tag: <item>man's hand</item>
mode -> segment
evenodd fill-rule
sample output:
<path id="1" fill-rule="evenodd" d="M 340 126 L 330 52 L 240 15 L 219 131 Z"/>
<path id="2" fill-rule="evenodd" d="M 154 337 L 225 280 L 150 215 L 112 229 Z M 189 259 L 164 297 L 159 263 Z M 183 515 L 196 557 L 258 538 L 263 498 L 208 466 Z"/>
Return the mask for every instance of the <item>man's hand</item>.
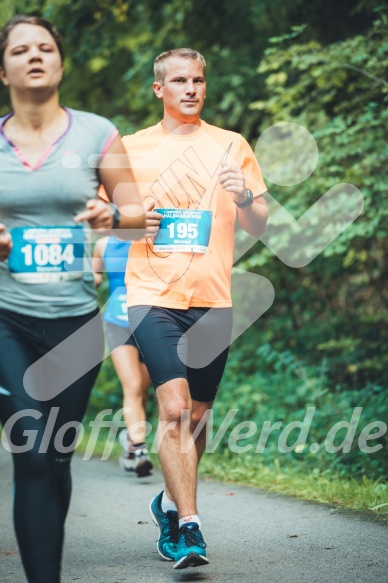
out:
<path id="1" fill-rule="evenodd" d="M 113 215 L 112 210 L 109 205 L 100 199 L 91 199 L 86 204 L 86 210 L 76 215 L 74 219 L 76 223 L 88 221 L 91 228 L 99 232 L 112 229 L 113 221 Z"/>
<path id="2" fill-rule="evenodd" d="M 5 225 L 0 223 L 0 261 L 3 261 L 7 259 L 9 255 L 12 248 L 12 239 L 10 233 L 6 230 L 6 226 Z"/>
<path id="3" fill-rule="evenodd" d="M 241 169 L 235 166 L 229 165 L 222 161 L 221 167 L 219 183 L 223 188 L 232 194 L 233 201 L 236 203 L 242 203 L 246 199 L 245 186 L 245 182 L 244 175 Z"/>
<path id="4" fill-rule="evenodd" d="M 164 216 L 152 210 L 155 205 L 155 200 L 151 200 L 143 205 L 144 206 L 146 221 L 146 232 L 144 237 L 149 238 L 155 238 L 160 226 L 160 222 L 163 217 Z"/>

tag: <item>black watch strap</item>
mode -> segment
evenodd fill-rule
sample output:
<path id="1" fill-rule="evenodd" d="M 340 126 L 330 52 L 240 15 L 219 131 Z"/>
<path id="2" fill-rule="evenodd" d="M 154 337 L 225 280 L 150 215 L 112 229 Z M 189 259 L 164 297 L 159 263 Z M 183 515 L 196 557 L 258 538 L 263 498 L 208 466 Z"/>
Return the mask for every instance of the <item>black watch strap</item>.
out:
<path id="1" fill-rule="evenodd" d="M 112 229 L 116 229 L 118 226 L 121 220 L 121 214 L 115 204 L 111 203 L 110 202 L 110 207 L 112 211 L 113 220 L 112 225 Z"/>
<path id="2" fill-rule="evenodd" d="M 252 205 L 253 201 L 253 194 L 251 190 L 247 189 L 246 190 L 246 198 L 243 202 L 239 203 L 235 203 L 238 208 L 244 208 L 249 206 Z"/>

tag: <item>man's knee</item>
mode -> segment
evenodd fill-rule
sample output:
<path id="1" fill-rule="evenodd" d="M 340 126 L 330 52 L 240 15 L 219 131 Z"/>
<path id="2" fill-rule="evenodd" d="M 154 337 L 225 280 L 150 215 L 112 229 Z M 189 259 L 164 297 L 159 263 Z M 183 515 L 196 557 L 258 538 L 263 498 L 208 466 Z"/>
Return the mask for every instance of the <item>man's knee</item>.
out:
<path id="1" fill-rule="evenodd" d="M 179 424 L 186 421 L 189 423 L 192 409 L 192 403 L 186 379 L 174 379 L 162 385 L 157 388 L 157 396 L 159 408 L 159 416 L 160 420 L 171 422 L 175 422 Z"/>
<path id="2" fill-rule="evenodd" d="M 189 401 L 183 398 L 178 398 L 174 402 L 166 403 L 161 407 L 159 405 L 159 416 L 160 420 L 171 422 L 175 422 L 179 424 L 187 422 L 190 422 L 191 410 L 191 405 Z"/>

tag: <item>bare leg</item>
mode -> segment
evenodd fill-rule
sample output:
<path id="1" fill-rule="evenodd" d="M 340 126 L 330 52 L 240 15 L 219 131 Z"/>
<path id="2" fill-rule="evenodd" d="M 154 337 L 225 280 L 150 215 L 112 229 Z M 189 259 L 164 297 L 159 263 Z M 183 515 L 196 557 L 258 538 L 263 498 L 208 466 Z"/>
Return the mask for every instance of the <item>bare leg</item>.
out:
<path id="1" fill-rule="evenodd" d="M 206 429 L 207 414 L 211 409 L 214 401 L 207 402 L 203 402 L 192 400 L 191 430 L 191 432 L 194 436 L 195 442 L 195 446 L 197 453 L 198 465 L 205 449 L 207 436 Z M 197 426 L 199 430 L 198 433 Z"/>
<path id="2" fill-rule="evenodd" d="M 190 426 L 188 439 L 192 438 L 194 440 L 196 456 L 195 484 L 197 479 L 197 471 L 198 465 L 204 451 L 206 444 L 206 414 L 211 408 L 213 404 L 213 401 L 209 402 L 202 402 L 191 400 L 192 408 Z M 169 488 L 166 479 L 166 486 L 165 490 L 169 499 L 175 501 L 174 495 Z M 186 514 L 179 514 L 183 516 L 195 513 L 194 512 L 190 512 Z M 181 428 L 182 432 L 188 428 Z M 188 446 L 194 449 L 189 442 Z M 194 494 L 196 496 L 196 488 Z M 160 454 L 160 448 L 159 450 L 159 456 Z M 199 432 L 197 429 L 198 426 Z"/>
<path id="3" fill-rule="evenodd" d="M 145 422 L 146 418 L 145 405 L 147 389 L 150 383 L 150 379 L 145 365 L 139 361 L 139 351 L 133 346 L 124 345 L 117 348 L 112 352 L 111 357 L 116 371 L 123 389 L 123 406 L 126 410 L 124 414 L 125 421 L 129 436 L 134 443 L 141 443 L 145 442 Z"/>
<path id="4" fill-rule="evenodd" d="M 191 437 L 191 416 L 192 404 L 187 381 L 181 378 L 172 380 L 158 387 L 156 392 L 159 406 L 159 455 L 166 484 L 166 492 L 168 497 L 176 502 L 179 517 L 197 514 L 196 502 L 197 469 L 198 459 L 196 447 L 188 447 L 186 439 Z M 166 432 L 162 430 L 170 424 L 172 425 Z"/>

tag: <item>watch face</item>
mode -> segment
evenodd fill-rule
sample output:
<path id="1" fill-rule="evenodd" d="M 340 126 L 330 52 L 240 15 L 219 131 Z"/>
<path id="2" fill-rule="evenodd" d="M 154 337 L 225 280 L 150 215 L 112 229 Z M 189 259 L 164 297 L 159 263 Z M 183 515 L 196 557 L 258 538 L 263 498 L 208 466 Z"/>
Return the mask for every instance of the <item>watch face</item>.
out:
<path id="1" fill-rule="evenodd" d="M 246 199 L 241 203 L 236 203 L 238 208 L 243 208 L 249 206 L 253 203 L 253 195 L 251 191 L 252 190 L 247 189 L 246 192 Z"/>

